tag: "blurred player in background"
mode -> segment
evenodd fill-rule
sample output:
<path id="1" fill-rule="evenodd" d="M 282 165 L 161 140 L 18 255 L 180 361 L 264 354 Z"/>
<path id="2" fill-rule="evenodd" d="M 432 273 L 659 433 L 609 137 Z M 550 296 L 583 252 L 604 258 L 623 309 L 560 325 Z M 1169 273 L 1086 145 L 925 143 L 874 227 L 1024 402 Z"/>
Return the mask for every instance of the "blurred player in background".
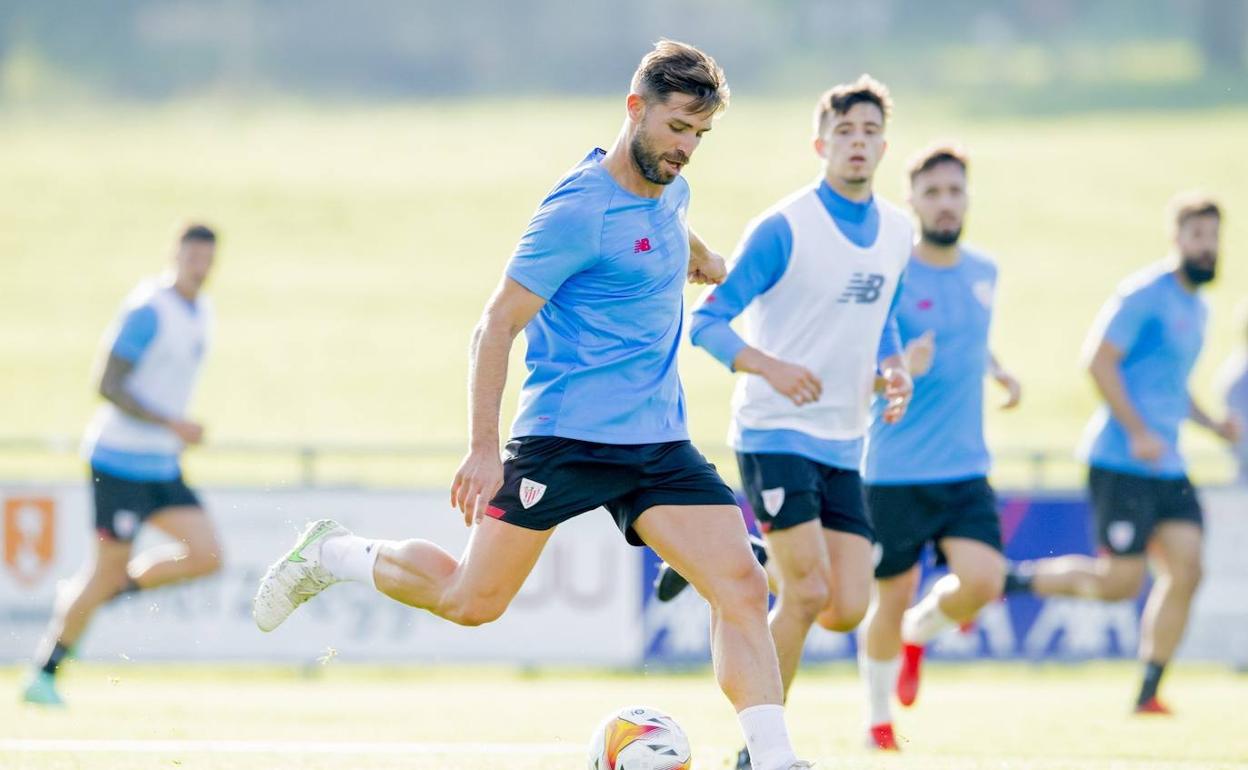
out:
<path id="1" fill-rule="evenodd" d="M 1248 431 L 1244 431 L 1248 423 L 1248 300 L 1239 305 L 1236 315 L 1236 328 L 1239 335 L 1239 343 L 1234 354 L 1224 365 L 1219 380 L 1227 414 L 1234 419 L 1239 431 L 1238 439 L 1232 446 L 1237 465 L 1237 483 L 1248 484 Z"/>
<path id="2" fill-rule="evenodd" d="M 863 619 L 870 597 L 873 534 L 865 512 L 859 469 L 876 371 L 882 375 L 887 403 L 882 418 L 893 423 L 904 415 L 911 388 L 894 319 L 895 297 L 912 248 L 912 226 L 905 212 L 873 194 L 873 176 L 886 148 L 885 129 L 892 103 L 885 86 L 865 75 L 855 82 L 836 86 L 819 97 L 814 120 L 814 149 L 823 162 L 820 180 L 785 198 L 751 223 L 724 284 L 708 293 L 693 314 L 691 340 L 733 371 L 742 373 L 734 395 L 730 442 L 736 451 L 743 484 L 766 539 L 779 596 L 770 621 L 787 693 L 797 671 L 805 640 L 816 619 L 829 630 L 850 631 Z M 660 598 L 669 599 L 685 586 L 682 569 L 665 568 L 658 585 Z M 730 321 L 744 314 L 744 337 L 732 330 Z M 749 768 L 750 751 L 740 751 L 737 768 Z"/>
<path id="3" fill-rule="evenodd" d="M 1005 569 L 995 495 L 987 480 L 990 458 L 983 431 L 984 379 L 990 376 L 1007 391 L 1003 408 L 1015 408 L 1021 397 L 1020 383 L 1000 366 L 988 346 L 997 275 L 996 265 L 981 253 L 960 244 L 968 204 L 967 159 L 957 147 L 937 146 L 918 154 L 909 167 L 910 201 L 921 229 L 898 301 L 898 328 L 916 384 L 905 419 L 896 424 L 877 418 L 871 422 L 864 463 L 868 510 L 881 555 L 875 567 L 876 593 L 860 635 L 859 666 L 868 693 L 870 746 L 896 750 L 890 704 L 894 688 L 903 705 L 911 705 L 916 697 L 924 645 L 948 628 L 973 620 L 981 607 L 1000 596 Z M 920 581 L 920 562 L 926 544 L 935 543 L 939 559 L 950 569 L 917 605 L 907 610 Z"/>
<path id="4" fill-rule="evenodd" d="M 1157 696 L 1160 680 L 1183 635 L 1191 604 L 1202 575 L 1203 513 L 1178 446 L 1180 425 L 1189 419 L 1233 443 L 1239 434 L 1234 419 L 1215 421 L 1190 397 L 1188 379 L 1203 344 L 1208 308 L 1198 292 L 1216 276 L 1221 210 L 1216 202 L 1201 195 L 1181 195 L 1173 203 L 1173 258 L 1131 276 L 1102 309 L 1088 338 L 1089 371 L 1104 402 L 1086 429 L 1084 453 L 1090 466 L 1089 489 L 1100 550 L 1099 557 L 1072 555 L 1021 563 L 1008 576 L 1006 591 L 1029 591 L 1046 596 L 1064 595 L 1115 601 L 1137 597 L 1147 571 L 1146 551 L 1153 561 L 1155 580 L 1142 615 L 1139 655 L 1146 668 L 1135 706 L 1138 713 L 1170 713 Z"/>
<path id="5" fill-rule="evenodd" d="M 450 496 L 474 531 L 459 559 L 428 540 L 374 541 L 352 535 L 331 520 L 314 523 L 262 580 L 253 609 L 262 630 L 274 629 L 300 604 L 335 582 L 356 579 L 395 599 L 462 625 L 482 625 L 499 617 L 519 590 L 557 524 L 604 505 L 632 545 L 646 544 L 686 573 L 711 604 L 714 664 L 721 688 L 735 707 L 757 770 L 789 770 L 810 766 L 794 758 L 785 723 L 780 673 L 766 624 L 767 580 L 750 550 L 742 517 L 731 491 L 688 438 L 685 402 L 675 363 L 682 327 L 684 279 L 720 281 L 724 263 L 691 237 L 686 222 L 690 188 L 680 173 L 729 97 L 722 70 L 705 52 L 666 40 L 644 58 L 633 79 L 624 126 L 611 151 L 594 150 L 558 183 L 536 212 L 475 332 L 471 352 L 471 448 L 457 472 Z M 521 329 L 528 335 L 528 374 L 504 463 L 499 456 L 498 419 L 511 344 Z"/>
<path id="6" fill-rule="evenodd" d="M 187 417 L 188 405 L 200 373 L 212 325 L 211 305 L 201 293 L 216 256 L 216 235 L 209 227 L 197 224 L 185 227 L 178 236 L 170 278 L 142 282 L 127 298 L 118 321 L 107 334 L 108 350 L 98 390 L 105 400 L 87 429 L 83 447 L 90 464 L 97 536 L 95 557 L 58 597 L 37 666 L 23 692 L 26 701 L 57 706 L 62 702 L 54 684 L 58 667 L 82 636 L 96 608 L 117 596 L 214 573 L 221 565 L 221 549 L 213 527 L 195 494 L 183 481 L 179 457 L 186 446 L 201 443 L 204 428 Z M 142 525 L 149 523 L 176 541 L 132 555 L 132 542 Z"/>

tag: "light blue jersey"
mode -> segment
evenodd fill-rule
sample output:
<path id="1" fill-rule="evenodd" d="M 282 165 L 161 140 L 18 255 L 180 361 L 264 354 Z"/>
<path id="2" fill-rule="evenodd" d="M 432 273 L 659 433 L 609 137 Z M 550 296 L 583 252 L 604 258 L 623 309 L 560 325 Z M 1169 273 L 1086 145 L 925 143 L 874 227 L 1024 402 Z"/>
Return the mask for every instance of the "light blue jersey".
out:
<path id="1" fill-rule="evenodd" d="M 1182 477 L 1186 472 L 1185 463 L 1178 450 L 1179 428 L 1192 412 L 1187 381 L 1202 348 L 1208 312 L 1203 298 L 1184 289 L 1170 269 L 1158 265 L 1129 278 L 1102 309 L 1087 342 L 1092 350 L 1106 341 L 1123 353 L 1120 370 L 1128 398 L 1146 425 L 1166 443 L 1165 455 L 1154 465 L 1131 457 L 1126 430 L 1104 404 L 1094 416 L 1085 433 L 1085 455 L 1090 465 L 1123 473 L 1164 478 Z"/>
<path id="2" fill-rule="evenodd" d="M 864 463 L 864 478 L 868 484 L 920 484 L 953 482 L 987 475 L 991 461 L 983 435 L 984 380 L 990 357 L 988 342 L 997 275 L 996 264 L 979 254 L 963 247 L 958 262 L 950 267 L 935 267 L 912 258 L 901 290 L 897 318 L 903 345 L 930 331 L 934 333 L 934 355 L 929 372 L 915 378 L 913 396 L 903 420 L 890 426 L 881 419 L 884 403 L 876 399 Z"/>
<path id="3" fill-rule="evenodd" d="M 1226 363 L 1222 377 L 1222 384 L 1224 392 L 1224 404 L 1227 414 L 1237 420 L 1241 427 L 1241 436 L 1233 448 L 1238 463 L 1238 480 L 1242 483 L 1248 483 L 1248 351 L 1243 351 Z"/>
<path id="4" fill-rule="evenodd" d="M 730 370 L 736 357 L 747 343 L 729 324 L 758 297 L 765 294 L 778 284 L 788 269 L 793 250 L 794 238 L 790 221 L 781 210 L 764 217 L 747 233 L 724 283 L 709 293 L 695 310 L 691 322 L 691 342 L 705 349 Z M 862 456 L 863 439 L 825 439 L 794 429 L 735 429 L 730 441 L 739 452 L 796 454 L 828 466 L 858 471 Z M 880 230 L 880 212 L 874 197 L 866 202 L 851 201 L 836 193 L 825 180 L 814 188 L 819 200 L 845 239 L 859 249 L 870 248 L 877 240 Z M 893 302 L 879 337 L 877 361 L 887 358 L 901 351 L 895 316 L 898 291 L 893 296 Z"/>
<path id="5" fill-rule="evenodd" d="M 507 267 L 506 275 L 548 301 L 526 327 L 528 376 L 523 387 L 511 436 L 552 436 L 621 445 L 687 440 L 686 408 L 676 364 L 683 321 L 683 293 L 689 256 L 686 214 L 689 201 L 689 184 L 679 176 L 655 199 L 636 196 L 620 187 L 601 163 L 605 152 L 597 148 L 560 180 L 539 207 Z"/>

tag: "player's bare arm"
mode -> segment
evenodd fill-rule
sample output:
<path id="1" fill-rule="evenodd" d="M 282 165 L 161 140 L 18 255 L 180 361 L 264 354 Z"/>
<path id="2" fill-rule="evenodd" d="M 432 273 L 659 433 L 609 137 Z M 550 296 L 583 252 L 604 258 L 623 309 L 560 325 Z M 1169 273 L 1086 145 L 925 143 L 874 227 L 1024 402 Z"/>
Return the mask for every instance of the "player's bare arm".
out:
<path id="1" fill-rule="evenodd" d="M 1002 366 L 998 358 L 994 353 L 990 353 L 988 374 L 1006 391 L 1006 398 L 999 407 L 1004 410 L 1012 409 L 1018 406 L 1021 400 L 1022 388 L 1020 381 Z"/>
<path id="2" fill-rule="evenodd" d="M 1236 443 L 1239 438 L 1242 428 L 1232 415 L 1222 420 L 1214 420 L 1194 399 L 1189 396 L 1190 408 L 1190 419 L 1198 425 L 1210 431 L 1229 443 Z"/>
<path id="3" fill-rule="evenodd" d="M 891 424 L 900 421 L 904 415 L 913 394 L 913 380 L 907 368 L 904 353 L 888 357 L 880 363 L 880 373 L 884 382 L 883 395 L 887 403 L 882 416 L 885 422 Z"/>
<path id="4" fill-rule="evenodd" d="M 693 230 L 689 229 L 690 256 L 688 274 L 688 281 L 693 284 L 710 285 L 719 285 L 725 280 L 727 273 L 726 263 L 723 257 L 713 251 Z"/>
<path id="5" fill-rule="evenodd" d="M 126 388 L 127 379 L 134 368 L 134 363 L 115 355 L 109 355 L 98 388 L 100 395 L 112 403 L 125 414 L 143 421 L 167 427 L 187 444 L 196 444 L 202 442 L 204 428 L 196 423 L 175 418 L 169 418 L 153 412 L 137 400 Z"/>
<path id="6" fill-rule="evenodd" d="M 469 423 L 470 447 L 455 476 L 451 490 L 451 504 L 462 512 L 469 527 L 483 513 L 488 502 L 498 491 L 503 481 L 502 461 L 499 452 L 499 418 L 511 347 L 515 338 L 545 303 L 544 299 L 510 278 L 504 278 L 487 305 L 473 333 L 470 350 L 470 402 Z"/>
<path id="7" fill-rule="evenodd" d="M 1098 390 L 1115 416 L 1128 432 L 1131 453 L 1135 458 L 1148 462 L 1158 462 L 1165 452 L 1165 443 L 1144 422 L 1128 395 L 1121 375 L 1120 363 L 1124 353 L 1108 341 L 1102 341 L 1089 362 L 1088 369 Z"/>
<path id="8" fill-rule="evenodd" d="M 800 406 L 818 401 L 822 392 L 822 384 L 818 377 L 805 367 L 776 359 L 751 346 L 745 346 L 733 361 L 733 368 L 737 371 L 762 376 L 774 389 Z"/>

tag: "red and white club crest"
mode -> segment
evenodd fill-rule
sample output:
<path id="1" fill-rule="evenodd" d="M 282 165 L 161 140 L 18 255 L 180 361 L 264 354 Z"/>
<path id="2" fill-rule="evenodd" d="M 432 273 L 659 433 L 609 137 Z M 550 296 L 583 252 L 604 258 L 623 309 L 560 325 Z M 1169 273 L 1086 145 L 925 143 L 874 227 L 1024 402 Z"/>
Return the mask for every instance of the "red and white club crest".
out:
<path id="1" fill-rule="evenodd" d="M 55 500 L 44 497 L 13 497 L 5 500 L 3 510 L 3 553 L 5 566 L 18 582 L 30 585 L 38 581 L 53 563 L 55 552 Z"/>
<path id="2" fill-rule="evenodd" d="M 522 478 L 519 490 L 519 496 L 522 506 L 526 509 L 530 508 L 542 499 L 547 488 L 545 484 L 540 483 L 527 478 Z"/>

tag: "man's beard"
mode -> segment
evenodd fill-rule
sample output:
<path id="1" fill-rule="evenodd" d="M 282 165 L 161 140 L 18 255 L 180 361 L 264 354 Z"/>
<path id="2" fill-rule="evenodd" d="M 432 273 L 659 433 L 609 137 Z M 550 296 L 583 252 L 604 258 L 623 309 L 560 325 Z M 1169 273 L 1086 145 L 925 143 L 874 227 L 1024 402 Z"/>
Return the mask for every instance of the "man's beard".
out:
<path id="1" fill-rule="evenodd" d="M 1216 253 L 1206 252 L 1183 257 L 1181 264 L 1181 269 L 1188 282 L 1195 286 L 1202 285 L 1213 281 L 1216 276 Z"/>
<path id="2" fill-rule="evenodd" d="M 664 170 L 661 164 L 665 156 L 652 150 L 644 140 L 642 132 L 638 131 L 630 143 L 630 153 L 633 160 L 642 175 L 648 182 L 658 185 L 668 185 L 674 181 L 678 173 L 670 173 Z M 678 151 L 666 158 L 683 165 L 688 162 L 688 157 Z"/>
<path id="3" fill-rule="evenodd" d="M 922 239 L 927 242 L 937 246 L 946 247 L 956 245 L 959 241 L 963 229 L 960 227 L 950 230 L 939 230 L 922 228 Z"/>

